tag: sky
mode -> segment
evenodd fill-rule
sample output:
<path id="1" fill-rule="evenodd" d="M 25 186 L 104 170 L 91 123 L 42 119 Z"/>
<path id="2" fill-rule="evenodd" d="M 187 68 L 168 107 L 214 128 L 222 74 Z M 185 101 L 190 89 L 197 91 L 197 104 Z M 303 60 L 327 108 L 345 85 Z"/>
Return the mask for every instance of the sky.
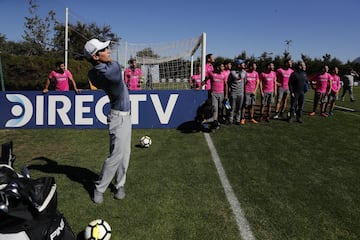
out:
<path id="1" fill-rule="evenodd" d="M 110 0 L 35 0 L 39 6 L 38 15 L 44 19 L 50 10 L 55 11 L 57 20 L 65 24 L 65 9 L 69 8 L 69 22 L 74 24 L 78 21 L 85 23 L 95 23 L 99 26 L 110 25 L 113 32 L 124 41 L 131 43 L 165 43 L 193 38 L 205 32 L 207 37 L 206 52 L 226 58 L 233 58 L 245 51 L 248 56 L 258 57 L 265 52 L 282 56 L 284 51 L 288 48 L 293 60 L 301 60 L 301 53 L 311 58 L 321 59 L 326 53 L 344 62 L 351 61 L 360 56 L 360 0 L 331 1 L 325 0 L 263 0 L 253 1 L 233 0 L 221 1 L 187 0 L 178 1 L 164 0 L 142 0 L 132 1 Z M 16 41 L 21 41 L 24 30 L 25 17 L 30 17 L 28 0 L 0 0 L 0 19 L 1 25 L 0 32 L 6 36 L 7 40 Z M 289 45 L 285 44 L 288 40 L 292 41 Z"/>

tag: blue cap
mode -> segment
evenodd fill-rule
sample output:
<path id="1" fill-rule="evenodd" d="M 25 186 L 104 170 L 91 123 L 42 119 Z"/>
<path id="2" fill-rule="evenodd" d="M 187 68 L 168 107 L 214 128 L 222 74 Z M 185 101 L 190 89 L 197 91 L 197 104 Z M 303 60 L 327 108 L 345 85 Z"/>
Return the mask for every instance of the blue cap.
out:
<path id="1" fill-rule="evenodd" d="M 236 65 L 241 65 L 239 64 L 245 63 L 245 60 L 239 59 L 238 58 L 235 62 Z"/>

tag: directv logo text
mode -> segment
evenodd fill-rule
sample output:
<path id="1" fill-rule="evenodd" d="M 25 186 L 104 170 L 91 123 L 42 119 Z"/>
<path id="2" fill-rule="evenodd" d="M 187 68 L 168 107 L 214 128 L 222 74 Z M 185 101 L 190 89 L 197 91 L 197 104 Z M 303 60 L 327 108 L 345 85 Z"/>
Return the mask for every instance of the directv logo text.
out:
<path id="1" fill-rule="evenodd" d="M 44 95 L 38 92 L 28 91 L 22 92 L 5 92 L 0 94 L 1 107 L 0 128 L 106 128 L 107 120 L 107 114 L 109 111 L 109 100 L 103 91 L 84 91 L 80 94 L 76 94 L 72 91 L 68 92 L 54 92 Z M 132 125 L 136 128 L 174 128 L 184 122 L 194 118 L 198 106 L 204 99 L 205 94 L 195 94 L 194 91 L 138 91 L 130 93 Z"/>
<path id="2" fill-rule="evenodd" d="M 45 119 L 47 119 L 46 125 L 58 125 L 60 120 L 63 125 L 93 125 L 94 121 L 94 117 L 86 117 L 85 115 L 93 112 L 96 117 L 101 123 L 106 124 L 106 115 L 104 112 L 105 105 L 109 103 L 108 97 L 104 96 L 96 102 L 93 109 L 86 104 L 94 102 L 94 95 L 76 95 L 73 103 L 69 97 L 62 95 L 38 95 L 34 104 L 25 96 L 20 94 L 5 94 L 9 102 L 15 103 L 11 109 L 11 112 L 14 118 L 7 121 L 4 127 L 23 127 L 34 117 L 36 125 L 45 125 Z M 155 111 L 161 124 L 167 124 L 174 109 L 178 94 L 171 94 L 164 110 L 157 94 L 150 94 L 150 98 L 152 102 Z M 132 114 L 132 124 L 139 124 L 139 105 L 143 102 L 147 102 L 147 95 L 145 94 L 130 95 Z M 73 122 L 70 117 L 70 110 L 74 108 L 75 118 L 74 116 Z M 48 104 L 46 110 L 45 107 L 44 100 L 47 97 Z M 47 112 L 47 116 L 43 115 Z"/>

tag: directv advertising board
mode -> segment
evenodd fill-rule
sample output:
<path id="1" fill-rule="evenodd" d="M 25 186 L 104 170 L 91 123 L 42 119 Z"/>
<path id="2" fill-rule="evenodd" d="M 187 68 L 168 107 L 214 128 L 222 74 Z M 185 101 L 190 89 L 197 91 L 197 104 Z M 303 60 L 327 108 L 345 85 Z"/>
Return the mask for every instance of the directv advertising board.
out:
<path id="1" fill-rule="evenodd" d="M 18 91 L 0 92 L 0 129 L 29 128 L 107 128 L 107 114 L 109 110 L 109 99 L 103 91 L 90 91 L 86 90 L 77 95 L 74 91 L 64 92 L 60 92 L 52 91 L 47 94 L 43 94 L 39 91 Z M 132 122 L 133 128 L 175 128 L 184 123 L 193 120 L 197 109 L 201 103 L 205 101 L 207 95 L 206 91 L 185 90 L 173 91 L 166 90 L 154 91 L 141 90 L 143 91 L 130 91 L 131 111 Z"/>

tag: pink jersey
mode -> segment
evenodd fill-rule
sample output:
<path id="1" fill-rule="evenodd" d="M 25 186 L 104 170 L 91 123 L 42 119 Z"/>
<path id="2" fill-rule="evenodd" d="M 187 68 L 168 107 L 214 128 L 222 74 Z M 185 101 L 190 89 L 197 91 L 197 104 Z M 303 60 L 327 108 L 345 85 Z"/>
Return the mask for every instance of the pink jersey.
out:
<path id="1" fill-rule="evenodd" d="M 245 84 L 245 93 L 254 93 L 256 89 L 257 81 L 259 80 L 259 76 L 257 71 L 253 71 L 251 72 L 247 72 L 246 74 L 247 80 Z"/>
<path id="2" fill-rule="evenodd" d="M 201 87 L 201 75 L 199 74 L 194 74 L 196 75 L 192 75 L 191 78 L 191 85 L 195 87 L 195 89 L 200 89 Z"/>
<path id="3" fill-rule="evenodd" d="M 286 69 L 286 70 L 282 68 L 279 68 L 276 73 L 277 73 L 277 80 L 278 86 L 284 89 L 289 89 L 289 87 L 288 85 L 290 76 L 293 71 L 291 68 Z"/>
<path id="4" fill-rule="evenodd" d="M 228 69 L 224 70 L 222 73 L 224 76 L 226 81 L 227 81 L 231 71 Z"/>
<path id="5" fill-rule="evenodd" d="M 210 80 L 211 76 L 210 78 L 211 73 L 214 71 L 214 68 L 212 64 L 211 63 L 207 63 L 205 67 L 205 79 L 208 79 L 206 83 L 205 88 L 207 90 L 211 90 L 211 78 Z"/>
<path id="6" fill-rule="evenodd" d="M 220 94 L 224 93 L 225 86 L 226 80 L 225 75 L 222 73 L 224 72 L 220 73 L 211 72 L 210 74 L 211 80 L 211 92 L 216 94 Z"/>
<path id="7" fill-rule="evenodd" d="M 260 75 L 260 80 L 262 84 L 262 90 L 265 94 L 266 93 L 274 92 L 274 90 L 276 79 L 276 73 L 273 71 L 269 71 L 271 72 L 262 72 Z"/>
<path id="8" fill-rule="evenodd" d="M 322 93 L 326 93 L 328 90 L 328 82 L 332 80 L 332 76 L 328 73 L 321 73 L 323 74 L 319 74 L 316 78 L 316 92 Z"/>
<path id="9" fill-rule="evenodd" d="M 56 83 L 55 86 L 55 90 L 58 91 L 69 91 L 69 85 L 68 80 L 73 77 L 72 76 L 71 72 L 67 70 L 64 70 L 64 73 L 60 73 L 55 71 L 51 71 L 49 75 L 49 79 L 55 79 Z"/>
<path id="10" fill-rule="evenodd" d="M 124 80 L 129 90 L 141 90 L 140 84 L 141 78 L 143 75 L 143 74 L 140 68 L 135 68 L 135 71 L 131 70 L 131 68 L 127 68 L 124 73 Z"/>
<path id="11" fill-rule="evenodd" d="M 340 76 L 336 74 L 332 74 L 331 77 L 332 75 L 332 83 L 331 87 L 333 92 L 337 92 L 339 91 L 341 87 L 340 82 Z"/>

